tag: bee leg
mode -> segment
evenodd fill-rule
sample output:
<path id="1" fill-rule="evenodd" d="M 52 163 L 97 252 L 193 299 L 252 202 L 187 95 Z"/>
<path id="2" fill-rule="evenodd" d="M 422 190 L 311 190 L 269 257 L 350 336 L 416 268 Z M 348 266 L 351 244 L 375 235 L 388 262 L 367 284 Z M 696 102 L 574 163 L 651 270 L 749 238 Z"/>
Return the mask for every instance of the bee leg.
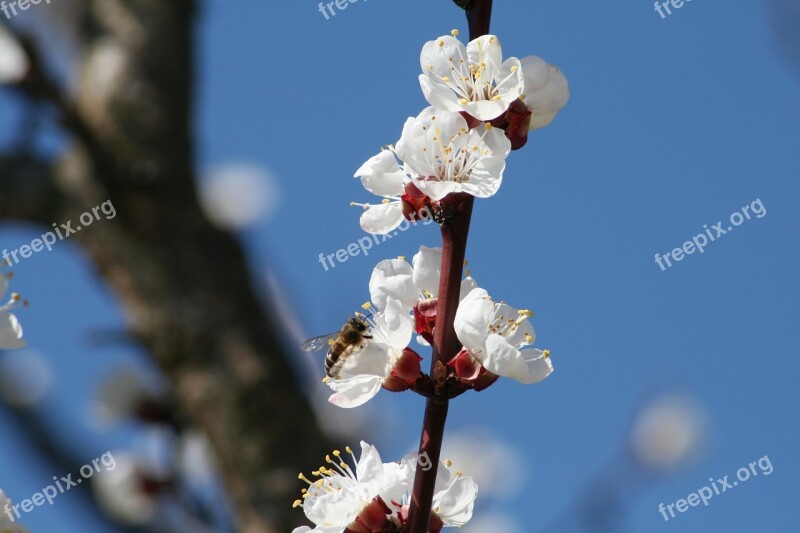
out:
<path id="1" fill-rule="evenodd" d="M 365 339 L 373 339 L 373 336 L 371 335 L 365 335 L 367 334 L 361 336 Z"/>

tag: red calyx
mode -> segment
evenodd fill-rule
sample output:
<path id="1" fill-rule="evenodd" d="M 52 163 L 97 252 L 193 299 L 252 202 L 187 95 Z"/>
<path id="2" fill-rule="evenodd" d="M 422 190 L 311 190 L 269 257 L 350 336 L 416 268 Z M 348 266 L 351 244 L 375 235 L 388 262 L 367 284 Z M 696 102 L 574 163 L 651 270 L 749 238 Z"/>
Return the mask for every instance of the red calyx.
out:
<path id="1" fill-rule="evenodd" d="M 504 130 L 507 137 L 511 143 L 512 150 L 516 150 L 523 147 L 527 141 L 531 117 L 531 112 L 521 99 L 516 99 L 509 107 L 506 113 L 495 119 L 490 122 L 491 125 Z"/>
<path id="2" fill-rule="evenodd" d="M 408 183 L 405 187 L 405 191 L 401 197 L 402 201 L 402 207 L 405 218 L 412 222 L 429 219 L 432 215 L 430 207 L 430 198 L 422 192 L 412 183 Z"/>
<path id="3" fill-rule="evenodd" d="M 388 519 L 393 512 L 380 497 L 375 497 L 370 504 L 363 508 L 360 514 L 356 517 L 355 521 L 349 524 L 346 531 L 353 533 L 379 533 L 386 530 Z"/>
<path id="4" fill-rule="evenodd" d="M 484 390 L 494 383 L 500 377 L 485 369 L 467 350 L 465 347 L 447 363 L 447 366 L 453 369 L 454 374 L 463 383 L 469 384 L 476 391 Z"/>

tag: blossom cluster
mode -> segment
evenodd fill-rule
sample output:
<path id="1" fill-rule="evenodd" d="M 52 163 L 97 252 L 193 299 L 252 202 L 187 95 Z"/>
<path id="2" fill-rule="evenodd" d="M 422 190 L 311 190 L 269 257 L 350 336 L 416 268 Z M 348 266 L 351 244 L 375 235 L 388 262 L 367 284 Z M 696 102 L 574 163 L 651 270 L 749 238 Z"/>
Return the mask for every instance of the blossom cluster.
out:
<path id="1" fill-rule="evenodd" d="M 340 451 L 336 450 L 326 457 L 327 466 L 322 466 L 311 474 L 317 479 L 311 480 L 302 474 L 298 477 L 309 485 L 302 492 L 302 499 L 295 501 L 294 506 L 302 506 L 306 515 L 317 527 L 313 529 L 307 526 L 298 527 L 292 533 L 340 533 L 344 531 L 355 533 L 393 532 L 400 531 L 407 517 L 417 458 L 415 454 L 409 454 L 399 462 L 383 463 L 377 448 L 362 441 L 360 457 L 357 461 L 350 447 L 345 450 L 354 466 L 349 465 Z M 450 461 L 440 463 L 437 475 L 434 498 L 434 511 L 430 522 L 429 533 L 438 533 L 445 526 L 460 527 L 470 519 L 478 489 L 473 479 L 454 470 Z"/>
<path id="2" fill-rule="evenodd" d="M 368 191 L 382 198 L 379 204 L 355 204 L 364 208 L 360 221 L 361 227 L 370 234 L 386 234 L 426 206 L 435 214 L 447 211 L 448 195 L 464 192 L 477 198 L 489 198 L 497 192 L 502 182 L 506 158 L 512 149 L 524 147 L 529 132 L 548 125 L 569 99 L 568 83 L 559 69 L 537 56 L 502 59 L 502 49 L 498 38 L 493 35 L 482 36 L 465 45 L 457 39 L 455 29 L 452 36 L 443 36 L 424 45 L 420 59 L 422 73 L 419 78 L 421 88 L 430 106 L 406 121 L 399 140 L 365 162 L 355 173 Z"/>
<path id="3" fill-rule="evenodd" d="M 371 302 L 365 303 L 364 308 L 375 310 L 369 319 L 371 338 L 360 350 L 345 360 L 337 376 L 324 380 L 334 392 L 329 401 L 335 405 L 347 408 L 360 406 L 373 397 L 383 388 L 395 392 L 409 389 L 421 377 L 420 356 L 409 345 L 415 332 L 418 344 L 427 345 L 432 340 L 440 273 L 441 249 L 422 246 L 409 264 L 404 258 L 383 260 L 374 268 L 369 284 Z M 457 337 L 463 346 L 460 352 L 447 363 L 458 380 L 476 390 L 481 390 L 492 384 L 498 377 L 508 377 L 525 384 L 535 383 L 547 377 L 553 370 L 548 351 L 530 347 L 535 339 L 535 331 L 529 320 L 532 311 L 515 309 L 504 303 L 494 301 L 484 289 L 480 288 L 470 275 L 461 282 L 461 298 L 454 324 Z"/>
<path id="4" fill-rule="evenodd" d="M 445 226 L 465 197 L 488 198 L 496 194 L 502 183 L 507 155 L 526 144 L 529 131 L 547 126 L 569 98 L 567 80 L 558 68 L 535 56 L 503 59 L 500 41 L 495 35 L 484 35 L 464 45 L 455 32 L 426 43 L 421 51 L 419 84 L 430 106 L 406 121 L 399 140 L 369 159 L 355 173 L 367 191 L 381 198 L 378 204 L 353 203 L 363 208 L 359 224 L 368 234 L 386 234 L 424 213 Z M 436 361 L 431 377 L 422 372 L 418 351 L 409 345 L 414 337 L 420 347 L 434 344 L 444 249 L 421 246 L 410 263 L 403 257 L 378 262 L 369 281 L 370 299 L 329 345 L 325 382 L 334 391 L 328 401 L 344 409 L 363 405 L 382 389 L 397 392 L 411 389 L 425 396 L 451 398 L 467 390 L 482 391 L 503 376 L 525 384 L 538 383 L 553 372 L 549 351 L 533 348 L 535 332 L 530 320 L 534 313 L 494 300 L 469 274 L 461 280 L 458 306 L 453 323 L 443 325 L 457 337 L 461 349 L 450 358 Z M 412 455 L 397 463 L 382 463 L 376 449 L 362 442 L 362 456 L 352 469 L 337 450 L 315 474 L 316 481 L 300 476 L 308 485 L 297 504 L 317 527 L 302 526 L 293 533 L 386 533 L 404 531 L 415 473 Z M 446 526 L 460 527 L 470 519 L 478 487 L 471 478 L 452 473 L 449 464 L 443 463 L 437 472 L 429 530 L 436 533 Z M 305 344 L 313 347 L 317 338 Z"/>

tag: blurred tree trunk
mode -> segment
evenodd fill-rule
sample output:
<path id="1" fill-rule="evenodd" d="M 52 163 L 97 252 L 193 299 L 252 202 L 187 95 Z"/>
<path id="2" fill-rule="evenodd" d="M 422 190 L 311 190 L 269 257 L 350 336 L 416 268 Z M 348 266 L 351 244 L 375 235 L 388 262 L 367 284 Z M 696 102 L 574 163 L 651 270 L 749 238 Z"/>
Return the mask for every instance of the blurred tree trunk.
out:
<path id="1" fill-rule="evenodd" d="M 81 30 L 80 70 L 75 102 L 69 101 L 54 87 L 36 89 L 62 109 L 65 127 L 75 136 L 71 149 L 54 161 L 37 161 L 24 154 L 0 154 L 0 219 L 20 219 L 50 227 L 52 222 L 72 220 L 110 198 L 118 214 L 70 237 L 87 251 L 91 262 L 122 303 L 130 334 L 148 350 L 173 383 L 180 407 L 210 438 L 243 532 L 287 532 L 303 518 L 290 504 L 298 495 L 297 469 L 314 467 L 330 448 L 287 361 L 274 311 L 265 309 L 257 299 L 240 245 L 230 234 L 212 226 L 200 209 L 196 193 L 193 145 L 194 26 L 197 7 L 194 0 L 87 0 Z"/>

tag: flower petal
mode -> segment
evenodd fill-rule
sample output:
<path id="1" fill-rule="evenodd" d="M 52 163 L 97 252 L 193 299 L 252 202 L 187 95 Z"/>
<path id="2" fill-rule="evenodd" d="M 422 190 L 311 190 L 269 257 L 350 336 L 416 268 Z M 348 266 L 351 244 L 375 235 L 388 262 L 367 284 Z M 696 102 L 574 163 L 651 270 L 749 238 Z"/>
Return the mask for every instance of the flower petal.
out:
<path id="1" fill-rule="evenodd" d="M 425 75 L 419 75 L 420 86 L 424 96 L 431 105 L 439 109 L 456 112 L 460 111 L 462 107 L 458 102 L 458 97 L 450 88 L 443 84 L 435 82 L 429 77 Z"/>
<path id="2" fill-rule="evenodd" d="M 430 293 L 430 297 L 435 297 L 438 293 L 441 269 L 442 249 L 439 247 L 433 248 L 424 246 L 420 246 L 419 252 L 412 258 L 413 272 L 413 280 L 419 292 L 426 291 Z"/>
<path id="3" fill-rule="evenodd" d="M 477 497 L 478 491 L 478 487 L 474 480 L 468 476 L 461 476 L 456 478 L 453 482 L 446 490 L 439 494 L 434 496 L 434 501 L 436 501 L 437 509 L 436 513 L 446 526 L 460 527 L 467 523 L 471 518 L 473 513 L 474 502 Z"/>
<path id="4" fill-rule="evenodd" d="M 488 298 L 488 294 L 484 289 L 475 288 L 461 301 L 457 310 L 454 325 L 458 340 L 476 357 L 482 353 L 489 326 L 493 319 L 492 312 L 493 304 Z"/>
<path id="5" fill-rule="evenodd" d="M 388 298 L 397 300 L 409 310 L 416 305 L 419 295 L 419 291 L 414 283 L 412 266 L 403 259 L 388 259 L 378 263 L 374 269 L 370 279 L 369 286 L 371 301 L 375 304 L 379 311 L 386 309 Z"/>
<path id="6" fill-rule="evenodd" d="M 383 483 L 383 476 L 384 472 L 383 465 L 380 455 L 376 447 L 361 441 L 361 455 L 356 467 L 356 475 L 359 485 L 365 487 L 367 494 L 364 496 L 370 498 L 377 494 Z"/>
<path id="7" fill-rule="evenodd" d="M 384 312 L 376 319 L 381 336 L 385 339 L 387 344 L 390 348 L 390 353 L 392 357 L 399 356 L 403 349 L 407 348 L 414 330 L 414 320 L 409 313 L 410 308 L 406 307 L 399 301 L 392 298 L 389 298 Z"/>
<path id="8" fill-rule="evenodd" d="M 513 377 L 518 381 L 524 384 L 531 384 L 539 382 L 543 380 L 553 372 L 553 366 L 549 356 L 545 356 L 543 351 L 531 348 L 522 350 L 521 354 L 527 365 L 527 373 L 523 376 Z"/>
<path id="9" fill-rule="evenodd" d="M 516 379 L 525 379 L 528 371 L 526 362 L 517 348 L 508 342 L 506 338 L 501 335 L 490 333 L 486 339 L 485 344 L 485 353 L 482 357 L 476 356 L 487 370 L 495 374 Z"/>
<path id="10" fill-rule="evenodd" d="M 371 206 L 365 209 L 360 218 L 360 226 L 365 232 L 373 234 L 386 234 L 397 228 L 401 224 L 404 219 L 400 202 L 398 201 Z"/>
<path id="11" fill-rule="evenodd" d="M 360 177 L 363 185 L 370 192 L 379 196 L 399 196 L 403 194 L 406 177 L 399 165 L 395 156 L 390 150 L 383 150 L 363 164 L 355 173 L 355 177 Z"/>
<path id="12" fill-rule="evenodd" d="M 365 375 L 359 375 L 352 378 L 328 381 L 327 385 L 336 392 L 330 396 L 328 401 L 336 406 L 344 408 L 352 408 L 362 405 L 375 396 L 381 390 L 382 380 L 379 376 Z"/>

